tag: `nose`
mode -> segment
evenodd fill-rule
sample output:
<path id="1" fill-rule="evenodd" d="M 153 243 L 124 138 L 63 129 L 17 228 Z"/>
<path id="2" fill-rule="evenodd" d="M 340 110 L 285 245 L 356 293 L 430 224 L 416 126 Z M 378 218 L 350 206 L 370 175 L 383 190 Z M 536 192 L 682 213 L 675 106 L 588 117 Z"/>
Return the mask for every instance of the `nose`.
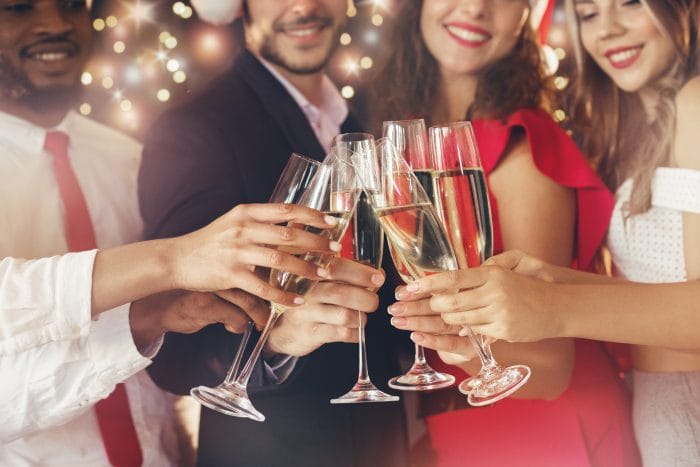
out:
<path id="1" fill-rule="evenodd" d="M 620 35 L 620 34 L 624 33 L 625 29 L 621 22 L 615 7 L 611 6 L 610 8 L 604 9 L 599 12 L 599 21 L 598 23 L 599 27 L 597 36 L 599 40 L 603 40 Z"/>
<path id="2" fill-rule="evenodd" d="M 480 17 L 484 15 L 488 4 L 493 0 L 462 0 L 460 5 L 460 9 L 469 15 L 473 17 Z"/>
<path id="3" fill-rule="evenodd" d="M 309 14 L 315 11 L 319 8 L 319 0 L 294 0 L 292 6 L 292 13 L 300 16 L 304 16 Z"/>
<path id="4" fill-rule="evenodd" d="M 73 30 L 74 26 L 72 22 L 68 20 L 64 12 L 61 7 L 61 2 L 51 2 L 45 2 L 37 3 L 37 20 L 34 28 L 36 33 L 46 35 L 60 35 L 65 34 Z"/>

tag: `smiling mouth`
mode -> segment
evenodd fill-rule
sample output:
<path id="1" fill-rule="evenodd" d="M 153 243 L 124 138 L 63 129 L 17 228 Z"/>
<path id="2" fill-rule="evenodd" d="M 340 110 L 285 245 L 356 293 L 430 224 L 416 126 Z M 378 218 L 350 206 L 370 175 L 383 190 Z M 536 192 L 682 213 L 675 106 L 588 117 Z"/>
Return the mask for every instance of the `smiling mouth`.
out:
<path id="1" fill-rule="evenodd" d="M 71 59 L 78 55 L 78 48 L 75 44 L 65 41 L 48 41 L 28 46 L 21 50 L 21 56 L 26 59 L 39 62 L 50 63 L 55 63 Z"/>
<path id="2" fill-rule="evenodd" d="M 319 23 L 312 24 L 290 28 L 285 29 L 285 33 L 295 37 L 307 37 L 318 33 L 324 29 L 326 25 Z"/>
<path id="3" fill-rule="evenodd" d="M 634 47 L 626 48 L 607 52 L 605 55 L 613 66 L 617 68 L 623 68 L 628 66 L 635 62 L 639 56 L 642 50 L 643 46 L 638 46 Z"/>
<path id="4" fill-rule="evenodd" d="M 460 27 L 450 25 L 445 26 L 449 33 L 464 41 L 474 43 L 482 43 L 486 41 L 490 38 L 488 35 L 480 33 Z"/>
<path id="5" fill-rule="evenodd" d="M 48 62 L 54 62 L 67 59 L 72 57 L 73 55 L 66 52 L 42 52 L 40 53 L 30 54 L 26 56 L 31 60 L 43 61 Z"/>

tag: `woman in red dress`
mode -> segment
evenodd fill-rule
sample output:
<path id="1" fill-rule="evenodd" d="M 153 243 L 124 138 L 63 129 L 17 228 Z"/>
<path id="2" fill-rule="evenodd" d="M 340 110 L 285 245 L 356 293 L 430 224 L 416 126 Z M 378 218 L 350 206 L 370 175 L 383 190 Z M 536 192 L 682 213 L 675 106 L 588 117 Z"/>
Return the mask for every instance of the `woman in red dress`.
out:
<path id="1" fill-rule="evenodd" d="M 432 125 L 467 119 L 472 120 L 489 186 L 496 252 L 517 248 L 556 264 L 591 269 L 607 227 L 614 200 L 571 140 L 548 115 L 552 95 L 535 32 L 529 21 L 535 7 L 526 0 L 406 0 L 396 20 L 396 49 L 373 86 L 379 108 L 373 110 L 377 121 L 422 116 Z M 525 344 L 498 342 L 491 347 L 501 365 L 526 364 L 532 368 L 531 380 L 509 398 L 489 407 L 469 408 L 455 389 L 420 395 L 421 411 L 424 415 L 437 465 L 632 466 L 640 464 L 631 429 L 629 395 L 602 343 L 582 340 L 552 339 Z M 390 307 L 393 325 L 414 332 L 411 337 L 418 343 L 425 332 L 438 337 L 430 340 L 444 362 L 433 361 L 433 365 L 462 379 L 480 369 L 467 338 L 457 336 L 460 328 L 445 326 L 439 315 L 430 314 L 428 300 L 402 290 L 402 301 Z"/>

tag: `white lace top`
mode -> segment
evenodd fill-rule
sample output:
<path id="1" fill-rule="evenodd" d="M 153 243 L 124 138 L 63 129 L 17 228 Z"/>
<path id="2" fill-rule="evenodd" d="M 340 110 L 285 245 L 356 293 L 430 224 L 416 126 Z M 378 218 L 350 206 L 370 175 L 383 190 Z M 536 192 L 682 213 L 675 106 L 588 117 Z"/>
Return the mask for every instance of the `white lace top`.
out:
<path id="1" fill-rule="evenodd" d="M 613 262 L 619 274 L 631 281 L 653 283 L 678 282 L 686 280 L 686 272 L 683 247 L 682 212 L 700 213 L 700 171 L 687 169 L 661 167 L 656 170 L 652 184 L 652 206 L 649 211 L 629 218 L 625 221 L 623 208 L 630 196 L 632 188 L 632 180 L 625 181 L 616 191 L 616 202 L 611 219 L 607 244 L 610 250 Z"/>

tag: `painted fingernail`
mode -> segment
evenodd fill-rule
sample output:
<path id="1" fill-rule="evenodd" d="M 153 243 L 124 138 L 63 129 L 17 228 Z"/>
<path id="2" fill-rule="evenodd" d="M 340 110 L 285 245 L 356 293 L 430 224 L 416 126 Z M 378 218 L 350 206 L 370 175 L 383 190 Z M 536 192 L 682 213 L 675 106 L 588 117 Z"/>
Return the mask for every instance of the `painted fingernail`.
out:
<path id="1" fill-rule="evenodd" d="M 419 333 L 415 333 L 415 332 L 410 335 L 411 340 L 417 343 L 423 342 L 425 339 L 423 335 Z"/>
<path id="2" fill-rule="evenodd" d="M 330 277 L 330 274 L 328 270 L 323 268 L 317 268 L 317 275 L 323 278 L 327 278 Z"/>
<path id="3" fill-rule="evenodd" d="M 381 274 L 373 274 L 371 277 L 371 281 L 374 285 L 379 286 L 381 286 L 384 282 L 384 276 Z"/>
<path id="4" fill-rule="evenodd" d="M 405 289 L 409 292 L 416 292 L 420 290 L 420 286 L 418 282 L 413 282 L 411 283 L 406 285 Z"/>
<path id="5" fill-rule="evenodd" d="M 305 299 L 302 297 L 296 297 L 293 299 L 293 303 L 297 305 L 301 305 L 305 303 Z"/>
<path id="6" fill-rule="evenodd" d="M 338 223 L 338 219 L 332 216 L 326 215 L 324 217 L 324 221 L 329 225 L 334 226 Z"/>
<path id="7" fill-rule="evenodd" d="M 391 319 L 391 324 L 396 327 L 402 327 L 406 325 L 407 323 L 407 319 L 405 318 L 399 317 L 395 317 Z"/>
<path id="8" fill-rule="evenodd" d="M 342 248 L 342 246 L 339 242 L 333 241 L 332 240 L 329 244 L 329 248 L 333 251 L 336 252 L 340 252 Z"/>
<path id="9" fill-rule="evenodd" d="M 405 307 L 403 304 L 398 303 L 394 304 L 393 304 L 387 308 L 388 313 L 392 315 L 393 316 L 397 316 L 403 314 L 405 311 Z"/>

